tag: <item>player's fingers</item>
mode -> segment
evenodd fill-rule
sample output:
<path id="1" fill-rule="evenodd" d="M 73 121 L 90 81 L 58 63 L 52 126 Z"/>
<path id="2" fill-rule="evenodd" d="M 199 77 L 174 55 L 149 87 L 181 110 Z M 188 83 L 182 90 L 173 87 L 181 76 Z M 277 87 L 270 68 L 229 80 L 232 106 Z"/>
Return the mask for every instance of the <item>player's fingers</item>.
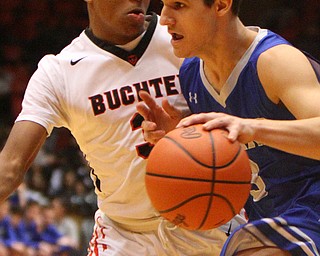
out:
<path id="1" fill-rule="evenodd" d="M 163 98 L 162 105 L 163 108 L 169 116 L 174 119 L 180 119 L 181 117 L 181 112 L 179 110 L 169 103 L 168 99 L 165 98 L 164 100 Z"/>
<path id="2" fill-rule="evenodd" d="M 154 111 L 155 110 L 159 107 L 156 102 L 151 96 L 150 94 L 145 91 L 140 91 L 139 94 L 140 97 L 150 109 L 150 110 Z"/>
<path id="3" fill-rule="evenodd" d="M 152 144 L 156 144 L 159 140 L 165 136 L 165 131 L 161 130 L 154 130 L 156 131 L 152 131 L 146 132 L 144 133 L 144 137 L 145 141 L 146 141 Z"/>
<path id="4" fill-rule="evenodd" d="M 180 121 L 177 125 L 176 127 L 178 128 L 183 127 L 190 125 L 190 122 L 191 124 L 193 119 L 195 115 L 194 113 L 193 115 L 186 117 L 181 120 Z"/>
<path id="5" fill-rule="evenodd" d="M 235 122 L 232 122 L 233 119 L 228 116 L 223 116 L 219 117 L 210 121 L 206 122 L 203 126 L 204 129 L 209 131 L 210 130 L 216 129 L 218 128 L 225 129 L 229 132 L 228 135 L 228 139 L 233 142 L 234 141 L 238 139 L 239 135 L 240 129 L 239 125 Z"/>
<path id="6" fill-rule="evenodd" d="M 237 130 L 233 129 L 231 129 L 230 131 L 229 129 L 228 139 L 233 142 L 237 140 L 239 135 L 239 132 Z"/>
<path id="7" fill-rule="evenodd" d="M 229 123 L 227 119 L 225 118 L 218 118 L 211 120 L 206 122 L 206 123 L 203 124 L 203 128 L 206 130 L 210 130 L 218 128 L 226 128 L 226 130 L 229 125 Z"/>
<path id="8" fill-rule="evenodd" d="M 141 125 L 141 127 L 143 130 L 143 134 L 145 141 L 154 144 L 160 140 L 161 138 L 165 136 L 165 131 L 160 129 L 157 129 L 157 127 L 156 123 L 148 121 L 143 121 Z"/>
<path id="9" fill-rule="evenodd" d="M 156 123 L 150 121 L 146 121 L 146 120 L 142 122 L 141 127 L 145 133 L 147 132 L 154 131 L 158 128 L 157 127 Z"/>
<path id="10" fill-rule="evenodd" d="M 207 114 L 194 114 L 183 119 L 178 123 L 177 128 L 182 127 L 189 126 L 195 124 L 199 124 L 207 122 L 208 120 Z"/>
<path id="11" fill-rule="evenodd" d="M 143 120 L 147 120 L 152 121 L 150 109 L 143 103 L 141 102 L 137 104 L 136 107 L 137 112 L 145 119 Z"/>

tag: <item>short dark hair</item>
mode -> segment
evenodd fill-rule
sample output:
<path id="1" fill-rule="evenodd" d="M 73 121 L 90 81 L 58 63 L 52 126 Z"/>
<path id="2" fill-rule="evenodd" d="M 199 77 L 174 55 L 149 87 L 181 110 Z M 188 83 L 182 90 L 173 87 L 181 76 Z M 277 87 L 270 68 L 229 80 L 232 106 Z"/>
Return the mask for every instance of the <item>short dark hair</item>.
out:
<path id="1" fill-rule="evenodd" d="M 232 13 L 238 16 L 240 11 L 240 6 L 242 2 L 242 0 L 233 0 L 232 7 Z M 208 6 L 212 6 L 212 4 L 213 4 L 215 0 L 203 0 L 206 5 Z"/>

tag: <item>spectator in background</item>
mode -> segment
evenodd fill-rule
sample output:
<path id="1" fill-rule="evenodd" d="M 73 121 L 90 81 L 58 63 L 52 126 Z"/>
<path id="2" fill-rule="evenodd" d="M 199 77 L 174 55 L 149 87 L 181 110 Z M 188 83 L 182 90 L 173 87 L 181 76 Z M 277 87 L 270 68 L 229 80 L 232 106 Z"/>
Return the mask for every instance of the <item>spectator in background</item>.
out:
<path id="1" fill-rule="evenodd" d="M 12 122 L 11 117 L 11 115 L 8 116 L 8 112 L 11 112 L 11 109 L 9 109 L 11 104 L 10 99 L 11 91 L 11 87 L 12 75 L 7 72 L 4 68 L 0 66 L 0 120 L 1 124 L 6 123 L 4 124 L 9 124 Z"/>
<path id="2" fill-rule="evenodd" d="M 25 185 L 26 183 L 25 190 L 25 197 L 27 197 L 27 201 L 35 201 L 42 205 L 48 204 L 49 202 L 48 195 L 47 197 L 46 191 L 48 187 L 48 181 L 43 170 L 43 167 L 39 165 L 33 164 L 30 168 L 25 179 L 24 180 Z"/>
<path id="3" fill-rule="evenodd" d="M 23 208 L 22 208 L 18 206 L 12 206 L 10 210 L 10 220 L 13 231 L 17 240 L 17 244 L 15 247 L 19 249 L 16 255 L 27 256 L 36 256 L 36 252 L 33 248 L 28 246 L 28 239 L 23 220 Z"/>
<path id="4" fill-rule="evenodd" d="M 8 200 L 5 200 L 0 206 L 0 255 L 3 256 L 20 256 L 27 255 L 23 252 L 25 252 L 25 246 L 23 242 L 24 241 L 19 240 L 14 230 L 14 226 L 12 224 L 11 218 L 9 214 L 10 204 Z"/>
<path id="5" fill-rule="evenodd" d="M 9 205 L 8 201 L 4 201 L 4 202 L 0 204 L 0 255 L 7 256 L 9 256 L 9 247 L 8 245 L 13 233 L 9 231 L 9 225 L 10 227 L 8 214 L 9 210 Z"/>
<path id="6" fill-rule="evenodd" d="M 28 247 L 35 251 L 37 251 L 39 247 L 39 241 L 40 241 L 38 229 L 38 225 L 40 224 L 41 220 L 41 206 L 38 202 L 34 201 L 28 201 L 24 210 L 23 223 L 25 227 L 25 231 L 27 242 L 26 242 Z"/>
<path id="7" fill-rule="evenodd" d="M 55 215 L 54 211 L 50 205 L 42 206 L 38 203 L 34 201 L 29 201 L 26 207 L 24 216 L 23 221 L 25 228 L 26 239 L 27 239 L 26 243 L 28 247 L 35 251 L 37 256 L 67 256 L 71 255 L 72 251 L 72 247 L 70 245 L 70 240 L 62 234 L 60 233 L 58 229 L 55 225 Z"/>
<path id="8" fill-rule="evenodd" d="M 70 202 L 69 202 L 63 197 L 56 197 L 52 199 L 51 204 L 53 211 L 54 211 L 55 219 L 54 223 L 60 233 L 67 238 L 69 242 L 68 243 L 71 248 L 75 252 L 79 249 L 80 233 L 78 224 L 72 216 L 71 218 L 70 209 Z"/>
<path id="9" fill-rule="evenodd" d="M 39 233 L 39 237 L 38 256 L 57 256 L 55 255 L 64 256 L 70 256 L 73 251 L 73 242 L 71 238 L 64 235 L 60 232 L 55 224 L 55 212 L 51 205 L 42 207 L 41 221 L 38 225 L 37 229 Z"/>

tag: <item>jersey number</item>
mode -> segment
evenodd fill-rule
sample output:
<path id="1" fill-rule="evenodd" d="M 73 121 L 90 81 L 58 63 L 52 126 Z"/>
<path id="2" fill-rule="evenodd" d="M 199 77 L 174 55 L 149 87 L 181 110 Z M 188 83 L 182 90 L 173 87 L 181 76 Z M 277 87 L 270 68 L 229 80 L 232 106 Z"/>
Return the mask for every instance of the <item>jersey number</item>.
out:
<path id="1" fill-rule="evenodd" d="M 252 173 L 252 178 L 251 183 L 253 187 L 253 189 L 251 189 L 250 193 L 252 196 L 254 201 L 256 202 L 267 196 L 268 192 L 264 189 L 266 188 L 265 184 L 263 180 L 259 175 L 259 166 L 254 162 L 250 160 L 250 164 Z"/>
<path id="2" fill-rule="evenodd" d="M 136 145 L 136 149 L 138 156 L 142 157 L 143 159 L 147 159 L 153 147 L 153 145 L 147 142 L 139 145 Z M 130 121 L 131 126 L 133 131 L 136 130 L 141 129 L 141 126 L 144 119 L 139 113 L 135 113 L 135 114 Z"/>

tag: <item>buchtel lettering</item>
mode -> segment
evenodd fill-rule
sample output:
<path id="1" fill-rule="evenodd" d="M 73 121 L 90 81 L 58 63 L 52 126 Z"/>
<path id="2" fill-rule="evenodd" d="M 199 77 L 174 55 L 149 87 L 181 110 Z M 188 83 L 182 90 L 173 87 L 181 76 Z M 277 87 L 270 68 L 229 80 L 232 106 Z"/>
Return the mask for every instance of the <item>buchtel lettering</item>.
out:
<path id="1" fill-rule="evenodd" d="M 125 85 L 119 88 L 118 88 L 98 94 L 89 97 L 93 111 L 94 115 L 99 115 L 105 113 L 106 109 L 113 110 L 117 109 L 123 106 L 129 105 L 137 102 L 135 100 L 142 101 L 138 95 L 139 91 L 144 90 L 150 93 L 151 89 L 156 98 L 165 97 L 180 94 L 176 86 L 175 79 L 177 78 L 177 74 L 165 77 L 153 79 L 146 81 L 141 82 L 130 85 Z"/>

